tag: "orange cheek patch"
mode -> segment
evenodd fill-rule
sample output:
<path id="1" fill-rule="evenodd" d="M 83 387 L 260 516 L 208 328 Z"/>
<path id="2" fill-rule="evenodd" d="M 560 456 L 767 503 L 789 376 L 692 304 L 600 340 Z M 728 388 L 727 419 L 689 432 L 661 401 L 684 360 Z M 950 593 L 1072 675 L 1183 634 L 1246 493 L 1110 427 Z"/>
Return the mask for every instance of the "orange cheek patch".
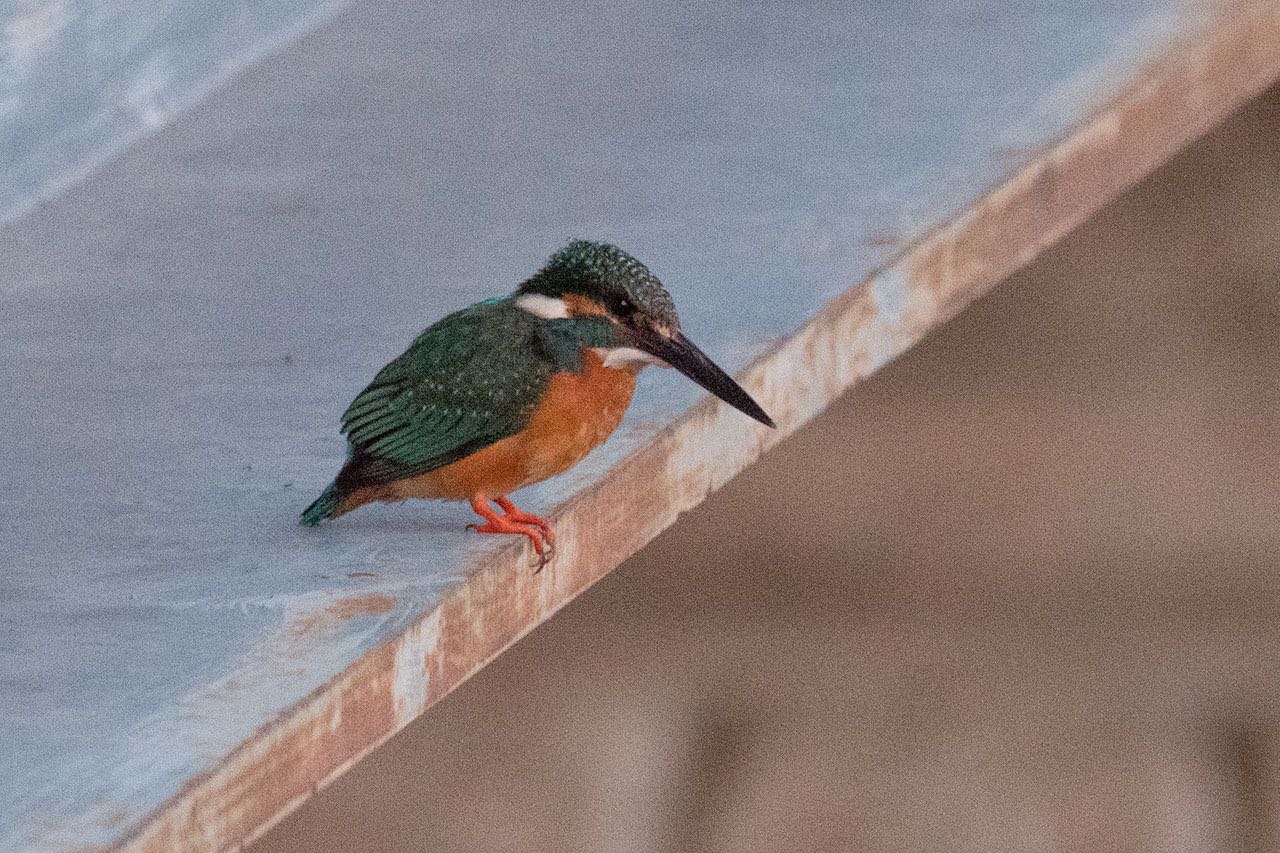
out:
<path id="1" fill-rule="evenodd" d="M 579 294 L 567 294 L 563 298 L 571 316 L 607 316 L 606 308 L 602 303 Z"/>

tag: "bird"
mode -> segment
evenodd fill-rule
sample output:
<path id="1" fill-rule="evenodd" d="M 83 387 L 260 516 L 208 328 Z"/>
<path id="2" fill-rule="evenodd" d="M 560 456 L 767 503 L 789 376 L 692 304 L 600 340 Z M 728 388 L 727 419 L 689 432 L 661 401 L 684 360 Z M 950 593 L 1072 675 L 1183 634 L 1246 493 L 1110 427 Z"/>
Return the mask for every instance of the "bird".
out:
<path id="1" fill-rule="evenodd" d="M 673 368 L 743 413 L 771 429 L 775 422 L 743 388 L 683 334 L 672 296 L 649 268 L 615 244 L 577 239 L 553 254 L 547 263 L 507 296 L 486 299 L 447 316 L 422 331 L 402 354 L 382 368 L 341 414 L 341 430 L 348 442 L 348 457 L 330 486 L 301 514 L 301 525 L 313 527 L 371 502 L 396 502 L 414 498 L 467 501 L 483 523 L 466 526 L 479 533 L 524 535 L 533 549 L 541 571 L 554 551 L 555 531 L 546 519 L 519 509 L 510 499 L 510 493 L 568 470 L 614 433 L 631 402 L 640 370 L 649 365 Z"/>

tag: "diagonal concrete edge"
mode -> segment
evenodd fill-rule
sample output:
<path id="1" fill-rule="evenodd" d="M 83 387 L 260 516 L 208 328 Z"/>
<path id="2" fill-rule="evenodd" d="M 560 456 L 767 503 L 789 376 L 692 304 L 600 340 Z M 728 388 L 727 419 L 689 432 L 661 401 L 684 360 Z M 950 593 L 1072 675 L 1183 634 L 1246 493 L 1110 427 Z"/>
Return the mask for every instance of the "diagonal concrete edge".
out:
<path id="1" fill-rule="evenodd" d="M 259 731 L 218 764 L 132 828 L 122 846 L 132 850 L 222 849 L 247 844 L 619 564 L 773 445 L 823 410 L 829 403 L 1057 241 L 1084 219 L 1265 88 L 1280 75 L 1280 8 L 1269 0 L 1244 0 L 1220 5 L 1207 22 L 1139 71 L 1124 90 L 970 207 L 910 246 L 893 262 L 827 304 L 805 327 L 756 361 L 740 378 L 780 423 L 779 431 L 767 431 L 708 399 L 615 467 L 598 485 L 574 497 L 555 512 L 560 556 L 542 575 L 531 574 L 517 545 L 496 562 L 472 567 L 467 580 L 402 634 L 371 650 L 337 677 Z"/>

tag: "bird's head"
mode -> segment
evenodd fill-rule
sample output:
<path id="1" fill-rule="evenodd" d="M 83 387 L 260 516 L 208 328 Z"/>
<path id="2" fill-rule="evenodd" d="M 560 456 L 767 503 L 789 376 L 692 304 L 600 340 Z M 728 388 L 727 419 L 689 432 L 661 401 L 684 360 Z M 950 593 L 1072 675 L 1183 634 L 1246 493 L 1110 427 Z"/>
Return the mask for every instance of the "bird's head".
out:
<path id="1" fill-rule="evenodd" d="M 758 421 L 772 427 L 774 423 L 758 404 L 732 379 L 682 333 L 673 300 L 658 278 L 642 263 L 615 245 L 576 240 L 557 252 L 544 267 L 517 289 L 516 306 L 545 319 L 580 319 L 609 323 L 616 346 L 608 347 L 604 354 L 606 366 L 655 364 L 676 369 L 718 397 Z"/>

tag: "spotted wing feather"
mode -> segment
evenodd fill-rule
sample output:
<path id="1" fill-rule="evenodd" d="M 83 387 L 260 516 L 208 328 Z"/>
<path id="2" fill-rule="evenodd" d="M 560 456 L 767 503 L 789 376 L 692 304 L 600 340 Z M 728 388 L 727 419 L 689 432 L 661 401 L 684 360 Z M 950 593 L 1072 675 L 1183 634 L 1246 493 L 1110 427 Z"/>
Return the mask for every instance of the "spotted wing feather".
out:
<path id="1" fill-rule="evenodd" d="M 420 475 L 458 460 L 486 446 L 518 432 L 528 422 L 555 367 L 541 356 L 540 330 L 534 319 L 507 300 L 492 300 L 450 315 L 423 332 L 403 354 L 386 366 L 355 399 L 342 416 L 342 428 L 352 445 L 353 457 L 345 472 L 347 485 L 381 484 Z"/>

